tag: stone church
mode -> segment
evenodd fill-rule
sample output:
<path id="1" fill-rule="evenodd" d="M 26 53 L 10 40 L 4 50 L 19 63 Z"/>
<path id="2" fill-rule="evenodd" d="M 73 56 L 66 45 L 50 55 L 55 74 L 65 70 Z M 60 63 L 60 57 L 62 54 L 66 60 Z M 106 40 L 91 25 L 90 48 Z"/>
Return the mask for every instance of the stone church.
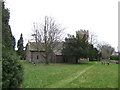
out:
<path id="1" fill-rule="evenodd" d="M 28 60 L 30 62 L 45 62 L 45 61 L 42 55 L 46 52 L 42 49 L 44 48 L 39 47 L 41 48 L 39 52 L 37 49 L 37 45 L 36 42 L 28 42 L 26 46 L 26 60 Z M 56 50 L 54 50 L 52 54 L 51 52 L 48 59 L 49 61 L 47 62 L 59 63 L 63 63 L 64 61 L 63 56 L 61 51 L 62 49 L 62 43 L 60 44 L 56 47 L 60 49 Z"/>
<path id="2" fill-rule="evenodd" d="M 42 47 L 38 47 L 41 49 L 38 51 L 36 42 L 28 42 L 26 46 L 26 60 L 28 60 L 30 62 L 45 62 L 45 61 L 42 55 L 46 52 L 45 51 Z M 47 62 L 58 63 L 76 63 L 75 59 L 69 59 L 69 60 L 64 58 L 62 54 L 63 42 L 59 42 L 58 46 L 55 48 L 58 48 L 54 50 L 52 54 L 51 52 L 48 59 L 49 61 Z M 85 30 L 80 29 L 82 30 L 78 31 L 80 30 L 76 31 L 76 35 L 78 35 L 82 38 L 84 35 L 85 33 L 88 39 L 89 36 L 89 33 L 87 29 L 87 31 Z"/>

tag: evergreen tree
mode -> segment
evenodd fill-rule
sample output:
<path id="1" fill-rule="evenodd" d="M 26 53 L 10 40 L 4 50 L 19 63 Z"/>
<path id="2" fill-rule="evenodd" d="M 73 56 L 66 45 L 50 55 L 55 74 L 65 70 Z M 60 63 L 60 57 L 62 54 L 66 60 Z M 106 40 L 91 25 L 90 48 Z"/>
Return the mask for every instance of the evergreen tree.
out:
<path id="1" fill-rule="evenodd" d="M 77 63 L 78 63 L 78 59 L 81 58 L 87 58 L 88 56 L 87 52 L 88 54 L 87 49 L 88 43 L 86 39 L 87 39 L 85 35 L 81 38 L 81 37 L 78 36 L 74 37 L 73 35 L 69 35 L 69 37 L 65 39 L 64 46 L 64 47 L 62 51 L 62 52 L 66 59 L 67 57 L 68 59 L 71 58 L 75 58 L 76 62 Z"/>
<path id="2" fill-rule="evenodd" d="M 20 65 L 18 61 L 20 59 L 17 56 L 17 55 L 14 50 L 15 48 L 15 39 L 13 35 L 12 34 L 10 26 L 8 22 L 9 22 L 9 16 L 10 18 L 9 14 L 10 14 L 8 9 L 5 8 L 4 2 L 2 2 L 2 88 L 17 88 L 21 85 L 23 78 L 23 69 L 21 65 Z"/>
<path id="3" fill-rule="evenodd" d="M 69 59 L 73 58 L 77 61 L 75 62 L 78 63 L 78 59 L 83 58 L 89 58 L 91 60 L 98 59 L 100 56 L 99 52 L 96 48 L 95 49 L 93 45 L 88 43 L 87 37 L 85 33 L 83 36 L 77 35 L 75 38 L 73 35 L 69 35 L 69 37 L 65 39 L 63 51 L 62 49 L 62 52 L 66 59 L 67 57 L 68 61 Z"/>
<path id="4" fill-rule="evenodd" d="M 2 30 L 3 28 L 2 35 L 2 44 L 6 46 L 6 48 L 10 49 L 11 50 L 15 49 L 15 39 L 13 35 L 12 34 L 10 26 L 8 22 L 9 22 L 10 13 L 8 9 L 5 9 L 4 3 L 1 4 L 3 4 L 2 7 L 3 5 L 2 13 L 3 11 L 2 16 Z"/>
<path id="5" fill-rule="evenodd" d="M 24 52 L 23 48 L 24 50 L 23 41 L 23 37 L 22 32 L 19 40 L 18 39 L 17 46 L 18 50 L 17 51 L 18 54 L 21 58 L 22 60 L 24 57 Z"/>
<path id="6" fill-rule="evenodd" d="M 88 47 L 88 54 L 89 60 L 99 60 L 101 56 L 101 52 L 100 54 L 99 51 L 96 49 L 98 48 L 96 48 L 91 44 L 89 44 Z"/>

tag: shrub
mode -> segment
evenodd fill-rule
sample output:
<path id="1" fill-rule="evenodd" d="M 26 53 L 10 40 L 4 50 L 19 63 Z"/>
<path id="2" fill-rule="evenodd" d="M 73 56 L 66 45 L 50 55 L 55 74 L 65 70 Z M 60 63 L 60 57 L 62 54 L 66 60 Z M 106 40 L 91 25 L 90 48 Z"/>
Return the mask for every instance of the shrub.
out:
<path id="1" fill-rule="evenodd" d="M 2 88 L 19 88 L 23 80 L 23 68 L 19 63 L 18 61 L 19 59 L 16 53 L 15 52 L 15 39 L 13 35 L 12 36 L 12 32 L 9 24 L 10 13 L 9 10 L 5 8 L 4 2 L 2 2 L 2 72 L 3 70 L 2 75 Z"/>
<path id="2" fill-rule="evenodd" d="M 16 55 L 15 52 L 11 51 L 8 51 L 6 54 L 5 52 L 7 51 L 3 52 L 2 68 L 3 69 L 2 78 L 2 88 L 16 88 L 20 87 L 21 84 L 23 80 L 23 68 L 21 64 L 20 64 Z"/>
<path id="3" fill-rule="evenodd" d="M 110 59 L 113 60 L 119 60 L 119 56 L 111 56 Z"/>

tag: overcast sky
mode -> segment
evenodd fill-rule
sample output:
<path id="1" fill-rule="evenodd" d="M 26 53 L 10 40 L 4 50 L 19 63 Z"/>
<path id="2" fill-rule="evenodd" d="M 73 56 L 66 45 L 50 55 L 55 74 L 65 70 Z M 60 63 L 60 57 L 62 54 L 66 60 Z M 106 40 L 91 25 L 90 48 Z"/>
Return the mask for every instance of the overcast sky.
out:
<path id="1" fill-rule="evenodd" d="M 75 34 L 76 31 L 82 29 L 89 30 L 90 32 L 94 32 L 97 36 L 98 41 L 101 42 L 103 41 L 106 42 L 112 46 L 117 50 L 118 44 L 118 1 L 120 0 L 6 0 L 6 7 L 10 9 L 10 23 L 9 21 L 12 31 L 12 32 L 16 39 L 16 41 L 20 38 L 20 34 L 23 33 L 24 43 L 25 45 L 31 38 L 32 30 L 33 26 L 33 22 L 41 22 L 46 15 L 49 16 L 54 17 L 54 18 L 63 28 L 67 28 L 65 30 L 66 35 L 67 33 L 76 35 Z"/>

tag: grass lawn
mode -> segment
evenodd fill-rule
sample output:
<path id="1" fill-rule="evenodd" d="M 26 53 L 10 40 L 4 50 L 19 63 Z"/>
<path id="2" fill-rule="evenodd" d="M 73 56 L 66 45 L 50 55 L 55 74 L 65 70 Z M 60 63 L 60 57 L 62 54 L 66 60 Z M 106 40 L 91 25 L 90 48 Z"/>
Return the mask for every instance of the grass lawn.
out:
<path id="1" fill-rule="evenodd" d="M 90 62 L 82 64 L 51 64 L 47 65 L 41 64 L 39 63 L 35 66 L 30 63 L 29 63 L 26 61 L 21 61 L 21 62 L 24 67 L 24 81 L 22 87 L 25 88 L 118 88 L 118 64 L 109 63 L 111 64 L 109 66 L 103 65 L 99 62 Z"/>

